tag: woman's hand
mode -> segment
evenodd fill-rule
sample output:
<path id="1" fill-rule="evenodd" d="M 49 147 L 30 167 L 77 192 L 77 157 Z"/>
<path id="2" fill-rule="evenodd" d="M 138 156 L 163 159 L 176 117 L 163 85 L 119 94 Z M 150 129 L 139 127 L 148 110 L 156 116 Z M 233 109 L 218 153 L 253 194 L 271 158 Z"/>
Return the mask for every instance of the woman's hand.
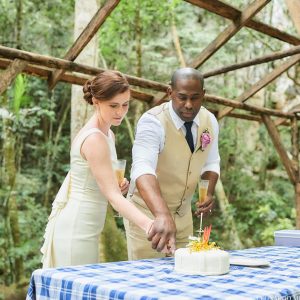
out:
<path id="1" fill-rule="evenodd" d="M 125 177 L 122 182 L 119 186 L 122 194 L 125 195 L 127 194 L 129 187 L 129 182 Z"/>
<path id="2" fill-rule="evenodd" d="M 172 256 L 175 254 L 176 246 L 174 239 L 172 242 L 169 240 L 161 252 L 165 254 L 166 254 L 167 257 Z"/>

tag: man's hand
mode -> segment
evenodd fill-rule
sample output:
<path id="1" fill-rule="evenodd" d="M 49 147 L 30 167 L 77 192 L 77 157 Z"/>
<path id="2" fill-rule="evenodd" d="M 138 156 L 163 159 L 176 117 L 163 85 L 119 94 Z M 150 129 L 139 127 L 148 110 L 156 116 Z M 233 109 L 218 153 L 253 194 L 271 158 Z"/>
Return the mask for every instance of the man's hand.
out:
<path id="1" fill-rule="evenodd" d="M 129 182 L 125 177 L 122 182 L 119 186 L 122 194 L 125 195 L 127 194 L 129 187 Z"/>
<path id="2" fill-rule="evenodd" d="M 173 253 L 175 250 L 176 232 L 176 228 L 175 223 L 171 215 L 169 214 L 167 215 L 160 215 L 156 217 L 150 230 L 149 231 L 148 236 L 148 240 L 153 242 L 152 243 L 152 248 L 158 250 L 156 251 L 160 252 L 163 250 L 167 249 L 168 253 Z"/>
<path id="3" fill-rule="evenodd" d="M 201 213 L 204 213 L 202 214 L 207 215 L 209 212 L 210 214 L 213 207 L 214 203 L 212 195 L 207 195 L 205 202 L 201 203 L 201 205 L 198 201 L 196 204 L 197 208 L 195 214 L 198 217 L 200 217 Z"/>

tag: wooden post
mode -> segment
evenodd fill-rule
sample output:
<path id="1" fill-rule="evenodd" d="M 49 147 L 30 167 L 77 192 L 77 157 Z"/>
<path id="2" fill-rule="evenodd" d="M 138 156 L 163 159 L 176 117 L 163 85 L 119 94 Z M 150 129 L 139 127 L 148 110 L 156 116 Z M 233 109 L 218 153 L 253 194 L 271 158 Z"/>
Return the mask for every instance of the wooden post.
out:
<path id="1" fill-rule="evenodd" d="M 295 197 L 296 217 L 296 228 L 300 230 L 300 176 L 299 155 L 299 140 L 300 142 L 299 133 L 299 128 L 297 122 L 296 116 L 292 119 L 291 130 L 292 152 L 293 160 L 293 164 L 295 175 L 295 177 L 296 181 L 294 185 L 295 193 Z"/>
<path id="2" fill-rule="evenodd" d="M 297 182 L 295 185 L 295 194 L 296 210 L 296 229 L 300 230 L 300 182 Z"/>
<path id="3" fill-rule="evenodd" d="M 5 91 L 12 82 L 17 75 L 22 72 L 22 70 L 26 67 L 27 63 L 26 61 L 18 59 L 13 60 L 11 63 L 8 67 L 4 72 L 0 74 L 0 95 Z"/>
<path id="4" fill-rule="evenodd" d="M 275 148 L 276 149 L 283 164 L 292 183 L 295 184 L 296 182 L 296 178 L 294 170 L 292 161 L 290 160 L 284 147 L 281 142 L 281 139 L 278 131 L 274 123 L 269 116 L 265 115 L 261 115 L 263 121 L 268 131 Z"/>

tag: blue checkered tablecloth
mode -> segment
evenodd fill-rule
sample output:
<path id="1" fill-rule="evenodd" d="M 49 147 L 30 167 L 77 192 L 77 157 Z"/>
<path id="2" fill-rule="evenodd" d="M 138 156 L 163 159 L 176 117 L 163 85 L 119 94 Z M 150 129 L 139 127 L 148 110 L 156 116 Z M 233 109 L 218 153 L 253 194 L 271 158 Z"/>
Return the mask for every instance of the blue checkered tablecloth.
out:
<path id="1" fill-rule="evenodd" d="M 148 300 L 165 299 L 172 300 L 201 299 L 228 299 L 232 300 L 243 299 L 251 299 L 268 300 L 273 299 L 300 300 L 300 247 L 285 247 L 273 246 L 235 251 L 231 251 L 231 256 L 241 256 L 249 258 L 262 258 L 270 262 L 270 267 L 262 268 L 231 266 L 228 274 L 220 276 L 206 276 L 184 275 L 179 274 L 174 271 L 174 259 L 170 258 L 129 261 L 50 269 L 39 269 L 33 272 L 26 300 L 41 299 L 39 300 L 49 299 L 74 300 L 81 299 L 88 300 L 101 299 Z"/>

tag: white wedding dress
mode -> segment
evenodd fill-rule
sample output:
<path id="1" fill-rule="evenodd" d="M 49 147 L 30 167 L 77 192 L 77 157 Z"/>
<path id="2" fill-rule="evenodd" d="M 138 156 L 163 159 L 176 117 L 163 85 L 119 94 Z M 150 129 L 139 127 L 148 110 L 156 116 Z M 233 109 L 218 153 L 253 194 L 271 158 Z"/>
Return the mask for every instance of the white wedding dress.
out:
<path id="1" fill-rule="evenodd" d="M 99 133 L 104 134 L 97 128 L 91 128 L 78 136 L 72 145 L 70 155 L 71 160 L 70 165 L 70 170 L 63 183 L 53 203 L 52 211 L 46 228 L 44 244 L 41 249 L 43 256 L 42 260 L 43 264 L 43 268 L 59 267 L 95 263 L 99 262 L 99 237 L 104 225 L 107 207 L 107 201 L 102 194 L 93 176 L 86 160 L 81 156 L 80 149 L 85 139 L 92 134 Z M 113 163 L 117 158 L 115 146 L 111 131 L 107 139 L 111 154 L 111 159 Z"/>

